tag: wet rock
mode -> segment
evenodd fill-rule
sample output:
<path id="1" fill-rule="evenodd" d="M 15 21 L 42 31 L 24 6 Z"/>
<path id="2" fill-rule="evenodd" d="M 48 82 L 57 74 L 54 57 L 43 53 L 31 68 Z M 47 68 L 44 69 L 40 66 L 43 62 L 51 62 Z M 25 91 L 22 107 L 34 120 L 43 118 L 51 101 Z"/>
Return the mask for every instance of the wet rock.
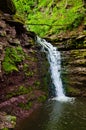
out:
<path id="1" fill-rule="evenodd" d="M 0 27 L 1 29 L 6 27 L 6 25 L 4 21 L 0 21 Z"/>
<path id="2" fill-rule="evenodd" d="M 0 43 L 0 52 L 4 51 L 3 50 L 3 45 L 1 41 Z"/>
<path id="3" fill-rule="evenodd" d="M 9 41 L 10 45 L 16 46 L 20 45 L 20 41 L 19 40 L 15 38 L 16 39 L 10 38 L 9 37 L 8 43 Z"/>
<path id="4" fill-rule="evenodd" d="M 6 35 L 6 33 L 3 29 L 1 32 L 0 30 L 0 35 L 1 37 L 5 37 Z"/>
<path id="5" fill-rule="evenodd" d="M 62 71 L 63 71 L 62 73 L 63 77 L 62 75 L 63 79 L 63 83 L 67 93 L 67 95 L 72 96 L 86 96 L 86 86 L 85 82 L 86 78 L 86 57 L 85 59 L 86 53 L 86 49 L 79 49 L 75 50 L 63 51 L 61 52 L 62 58 Z"/>
<path id="6" fill-rule="evenodd" d="M 7 38 L 16 38 L 16 34 L 15 27 L 11 28 L 13 27 L 8 27 L 7 29 L 6 27 L 6 32 Z"/>

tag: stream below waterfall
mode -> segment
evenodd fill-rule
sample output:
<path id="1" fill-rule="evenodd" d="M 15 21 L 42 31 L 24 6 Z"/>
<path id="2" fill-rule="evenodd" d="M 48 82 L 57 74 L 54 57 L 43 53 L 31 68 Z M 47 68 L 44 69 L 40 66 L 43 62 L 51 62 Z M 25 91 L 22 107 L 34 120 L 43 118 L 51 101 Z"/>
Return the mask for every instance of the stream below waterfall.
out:
<path id="1" fill-rule="evenodd" d="M 75 101 L 73 102 L 61 102 L 54 100 L 48 101 L 40 108 L 34 111 L 28 118 L 24 120 L 19 123 L 15 130 L 86 130 L 86 99 L 84 98 L 78 98 L 80 99 L 75 99 Z"/>

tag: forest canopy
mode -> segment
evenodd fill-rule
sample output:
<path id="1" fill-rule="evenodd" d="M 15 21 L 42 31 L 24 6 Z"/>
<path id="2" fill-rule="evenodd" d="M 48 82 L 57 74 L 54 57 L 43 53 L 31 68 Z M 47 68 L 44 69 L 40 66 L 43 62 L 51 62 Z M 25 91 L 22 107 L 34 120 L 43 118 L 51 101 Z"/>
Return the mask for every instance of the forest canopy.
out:
<path id="1" fill-rule="evenodd" d="M 85 4 L 83 0 L 50 0 L 17 0 L 13 0 L 15 4 L 17 9 L 17 12 L 20 16 L 22 13 L 22 16 L 21 17 L 25 19 L 26 22 L 25 22 L 28 29 L 29 30 L 36 32 L 38 35 L 43 36 L 48 35 L 57 34 L 62 31 L 69 30 L 67 29 L 71 30 L 77 27 L 81 24 L 83 20 L 85 20 Z"/>

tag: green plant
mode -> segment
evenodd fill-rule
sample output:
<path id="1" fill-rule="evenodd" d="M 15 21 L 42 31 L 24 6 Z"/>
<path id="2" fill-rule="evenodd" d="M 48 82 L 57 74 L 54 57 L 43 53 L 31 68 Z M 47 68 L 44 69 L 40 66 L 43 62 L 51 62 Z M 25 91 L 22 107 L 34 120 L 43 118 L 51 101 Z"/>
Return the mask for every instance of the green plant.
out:
<path id="1" fill-rule="evenodd" d="M 22 102 L 18 104 L 20 108 L 21 107 L 22 109 L 29 110 L 31 108 L 32 104 L 32 102 L 28 101 L 26 104 L 22 103 Z"/>
<path id="2" fill-rule="evenodd" d="M 36 32 L 38 35 L 43 36 L 47 35 L 48 34 L 54 34 L 58 33 L 67 29 L 72 29 L 78 26 L 81 22 L 83 18 L 84 16 L 85 18 L 85 8 L 83 6 L 83 1 L 81 0 L 68 0 L 66 5 L 66 2 L 62 0 L 58 1 L 47 0 L 38 0 L 40 1 L 32 0 L 31 1 L 25 0 L 14 0 L 15 3 L 19 14 L 23 14 L 24 18 L 25 20 L 26 18 L 26 24 L 29 30 Z"/>
<path id="3" fill-rule="evenodd" d="M 27 94 L 31 92 L 32 91 L 32 87 L 29 87 L 27 88 L 23 86 L 19 86 L 19 88 L 17 89 L 18 90 L 13 93 L 13 92 L 8 93 L 6 97 L 6 98 L 10 98 L 16 96 Z"/>
<path id="4" fill-rule="evenodd" d="M 5 56 L 2 64 L 3 66 L 4 71 L 8 73 L 12 72 L 13 71 L 18 71 L 18 69 L 17 64 L 23 61 L 24 59 L 24 53 L 21 47 L 19 46 L 15 48 L 11 47 L 7 47 L 5 51 Z"/>
<path id="5" fill-rule="evenodd" d="M 17 92 L 20 94 L 27 94 L 29 90 L 23 86 L 20 86 Z"/>
<path id="6" fill-rule="evenodd" d="M 46 98 L 48 98 L 44 95 L 40 95 L 42 96 L 38 97 L 38 102 L 42 102 L 46 101 Z"/>
<path id="7" fill-rule="evenodd" d="M 1 130 L 9 130 L 9 128 L 4 128 Z"/>
<path id="8" fill-rule="evenodd" d="M 40 82 L 39 81 L 35 81 L 34 83 L 35 87 L 39 87 L 40 86 Z"/>
<path id="9" fill-rule="evenodd" d="M 28 64 L 24 64 L 23 66 L 23 70 L 26 72 L 28 69 L 29 65 Z"/>
<path id="10" fill-rule="evenodd" d="M 31 77 L 35 74 L 31 71 L 29 71 L 25 73 L 26 76 Z"/>

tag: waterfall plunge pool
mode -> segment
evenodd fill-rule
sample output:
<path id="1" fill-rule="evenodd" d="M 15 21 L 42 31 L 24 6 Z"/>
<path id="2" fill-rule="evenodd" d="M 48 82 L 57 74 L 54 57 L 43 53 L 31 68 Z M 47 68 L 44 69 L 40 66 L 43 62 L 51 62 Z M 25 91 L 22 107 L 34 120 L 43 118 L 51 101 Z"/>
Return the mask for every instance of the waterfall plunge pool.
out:
<path id="1" fill-rule="evenodd" d="M 86 130 L 86 99 L 84 98 L 76 98 L 74 102 L 61 102 L 54 100 L 47 101 L 42 107 L 36 110 L 26 119 L 20 122 L 17 126 L 15 130 Z"/>

